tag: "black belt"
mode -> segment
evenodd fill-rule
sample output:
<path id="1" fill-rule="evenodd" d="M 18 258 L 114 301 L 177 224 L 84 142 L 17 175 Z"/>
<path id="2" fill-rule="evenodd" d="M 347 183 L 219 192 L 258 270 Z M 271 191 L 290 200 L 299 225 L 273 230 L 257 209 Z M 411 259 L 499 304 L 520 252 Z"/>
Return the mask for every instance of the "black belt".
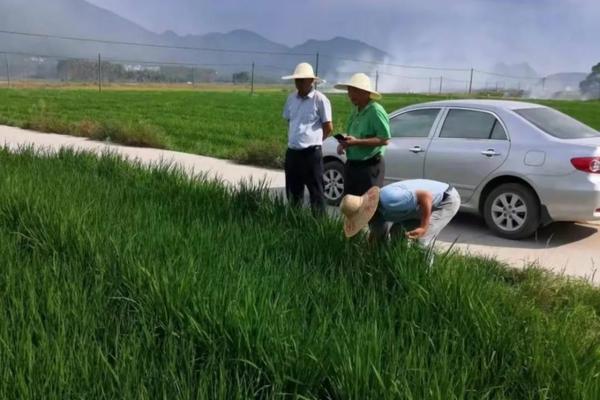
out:
<path id="1" fill-rule="evenodd" d="M 347 164 L 351 166 L 370 166 L 375 165 L 380 162 L 382 158 L 381 153 L 379 153 L 374 156 L 365 160 L 347 160 Z"/>
<path id="2" fill-rule="evenodd" d="M 288 148 L 289 151 L 296 152 L 308 152 L 312 151 L 319 150 L 321 149 L 321 145 L 314 145 L 302 149 L 298 149 Z"/>

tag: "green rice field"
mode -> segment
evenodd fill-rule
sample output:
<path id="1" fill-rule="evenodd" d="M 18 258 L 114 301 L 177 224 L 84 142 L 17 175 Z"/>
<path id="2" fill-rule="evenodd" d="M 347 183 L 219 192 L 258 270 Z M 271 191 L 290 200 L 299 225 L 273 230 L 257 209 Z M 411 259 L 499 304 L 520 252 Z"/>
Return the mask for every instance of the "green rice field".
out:
<path id="1" fill-rule="evenodd" d="M 232 159 L 256 165 L 279 166 L 287 141 L 287 127 L 281 115 L 284 102 L 289 91 L 284 89 L 258 91 L 251 97 L 248 92 L 232 91 L 151 90 L 107 90 L 100 93 L 90 89 L 0 89 L 0 123 L 48 132 L 63 133 L 90 137 L 101 140 L 108 138 L 119 143 L 163 148 L 221 158 Z M 546 101 L 542 103 L 556 108 L 600 130 L 600 101 Z M 382 103 L 388 112 L 415 103 L 442 99 L 448 97 L 420 95 L 390 94 L 384 96 Z M 351 108 L 350 102 L 344 94 L 331 94 L 335 132 L 344 131 Z"/>
<path id="2" fill-rule="evenodd" d="M 468 257 L 452 252 L 438 255 L 432 269 L 425 268 L 424 255 L 400 242 L 394 246 L 368 247 L 363 237 L 348 241 L 343 236 L 338 219 L 314 219 L 308 210 L 289 209 L 282 199 L 272 197 L 265 187 L 246 185 L 234 190 L 214 181 L 188 178 L 183 172 L 167 166 L 145 169 L 106 155 L 100 157 L 64 151 L 52 156 L 22 149 L 17 155 L 0 149 L 0 398 L 89 399 L 428 399 L 600 399 L 600 290 L 584 282 L 554 276 L 535 268 L 512 270 L 494 260 Z M 17 123 L 40 98 L 65 119 L 100 118 L 106 110 L 114 120 L 130 120 L 138 109 L 147 123 L 162 127 L 171 146 L 221 154 L 219 144 L 202 149 L 203 135 L 219 125 L 202 125 L 203 106 L 216 94 L 107 93 L 95 108 L 77 112 L 77 102 L 91 101 L 98 94 L 75 92 L 69 96 L 4 91 L 16 101 L 2 101 L 2 115 Z M 248 103 L 243 115 L 265 116 L 238 126 L 240 144 L 271 123 L 274 131 L 263 132 L 264 140 L 280 140 L 278 116 L 265 111 L 278 109 L 284 94 L 234 98 L 211 117 L 230 115 L 230 106 Z M 222 135 L 236 123 L 228 120 L 217 131 Z M 396 105 L 417 99 L 398 97 Z"/>

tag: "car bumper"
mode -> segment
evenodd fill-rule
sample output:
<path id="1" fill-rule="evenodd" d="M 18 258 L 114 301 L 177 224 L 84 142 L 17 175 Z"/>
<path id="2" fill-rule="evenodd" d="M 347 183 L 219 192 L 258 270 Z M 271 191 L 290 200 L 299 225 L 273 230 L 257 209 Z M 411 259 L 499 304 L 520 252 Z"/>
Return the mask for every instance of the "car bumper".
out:
<path id="1" fill-rule="evenodd" d="M 588 174 L 578 171 L 565 177 L 547 176 L 535 176 L 529 177 L 532 181 L 536 183 L 536 189 L 542 203 L 547 209 L 550 218 L 554 221 L 585 221 L 600 220 L 600 174 Z"/>

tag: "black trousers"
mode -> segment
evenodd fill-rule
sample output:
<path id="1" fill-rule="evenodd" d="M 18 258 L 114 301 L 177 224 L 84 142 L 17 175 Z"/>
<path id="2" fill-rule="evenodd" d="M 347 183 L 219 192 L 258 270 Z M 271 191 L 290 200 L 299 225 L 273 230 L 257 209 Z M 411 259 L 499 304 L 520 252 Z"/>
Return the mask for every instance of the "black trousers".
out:
<path id="1" fill-rule="evenodd" d="M 375 186 L 382 187 L 385 174 L 385 163 L 383 158 L 377 156 L 377 158 L 359 162 L 350 160 L 347 161 L 345 169 L 345 194 L 361 196 L 372 187 Z"/>
<path id="2" fill-rule="evenodd" d="M 311 208 L 314 214 L 323 214 L 325 210 L 324 190 L 323 179 L 323 159 L 321 146 L 313 146 L 306 149 L 300 150 L 288 149 L 286 153 L 284 168 L 286 177 L 286 193 L 288 200 L 292 205 L 297 206 L 302 204 L 304 193 L 304 188 L 307 187 L 309 192 Z"/>
<path id="3" fill-rule="evenodd" d="M 345 194 L 361 196 L 368 191 L 371 187 L 376 186 L 382 188 L 385 174 L 385 163 L 383 157 L 377 156 L 373 158 L 365 161 L 356 161 L 348 160 L 345 167 L 345 179 L 344 183 L 345 189 Z M 377 237 L 385 223 L 379 206 L 369 223 L 371 231 Z"/>

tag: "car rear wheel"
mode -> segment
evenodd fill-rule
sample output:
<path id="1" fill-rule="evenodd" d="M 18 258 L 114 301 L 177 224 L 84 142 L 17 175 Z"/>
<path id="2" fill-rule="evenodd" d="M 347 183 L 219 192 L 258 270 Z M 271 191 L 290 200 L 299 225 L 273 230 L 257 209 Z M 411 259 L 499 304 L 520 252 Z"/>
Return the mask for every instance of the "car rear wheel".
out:
<path id="1" fill-rule="evenodd" d="M 343 196 L 344 190 L 344 165 L 338 161 L 329 161 L 324 164 L 323 180 L 324 188 L 324 194 L 327 204 L 337 206 L 340 202 Z"/>
<path id="2" fill-rule="evenodd" d="M 510 239 L 521 239 L 531 236 L 538 228 L 540 224 L 540 207 L 538 199 L 531 189 L 521 184 L 515 183 L 507 183 L 499 186 L 491 191 L 487 197 L 484 204 L 484 219 L 489 228 L 493 230 L 497 235 Z"/>

